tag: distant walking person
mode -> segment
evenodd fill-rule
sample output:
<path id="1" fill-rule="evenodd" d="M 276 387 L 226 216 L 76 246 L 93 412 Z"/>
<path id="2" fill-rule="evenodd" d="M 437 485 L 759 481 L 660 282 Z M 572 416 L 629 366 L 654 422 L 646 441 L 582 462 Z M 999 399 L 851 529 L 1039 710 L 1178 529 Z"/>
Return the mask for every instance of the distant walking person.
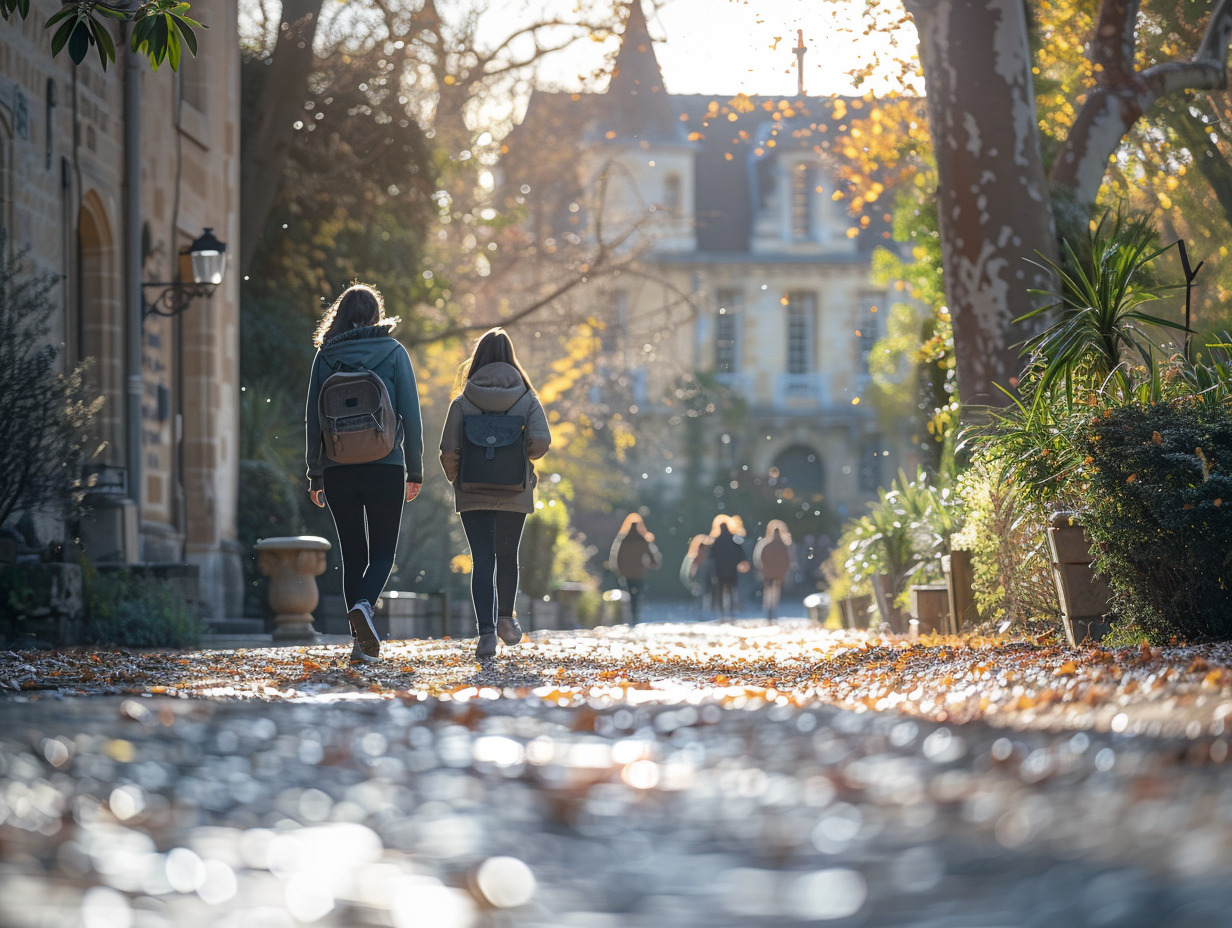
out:
<path id="1" fill-rule="evenodd" d="M 312 365 L 305 412 L 306 458 L 311 500 L 319 507 L 328 505 L 336 527 L 341 554 L 344 602 L 354 643 L 351 656 L 353 662 L 378 661 L 381 644 L 373 621 L 373 608 L 392 572 L 404 503 L 415 499 L 422 485 L 422 428 L 416 379 L 407 350 L 391 336 L 398 319 L 385 317 L 382 295 L 371 286 L 355 283 L 329 307 L 312 337 L 318 349 Z"/>
<path id="2" fill-rule="evenodd" d="M 706 610 L 706 598 L 711 588 L 711 565 L 709 561 L 710 544 L 712 540 L 709 535 L 700 534 L 694 536 L 691 540 L 686 554 L 682 561 L 679 573 L 680 580 L 697 603 L 699 618 Z"/>
<path id="3" fill-rule="evenodd" d="M 537 477 L 532 461 L 541 458 L 549 448 L 551 438 L 547 419 L 530 379 L 518 361 L 511 340 L 503 328 L 493 328 L 480 337 L 470 358 L 458 368 L 461 385 L 448 410 L 440 445 L 440 463 L 454 490 L 454 497 L 471 552 L 472 564 L 471 589 L 477 628 L 476 658 L 489 658 L 496 654 L 498 637 L 507 645 L 517 645 L 524 635 L 514 611 L 519 575 L 518 550 L 526 517 L 533 511 Z M 512 465 L 512 472 L 500 473 L 503 457 Z"/>
<path id="4" fill-rule="evenodd" d="M 753 564 L 761 572 L 763 583 L 763 605 L 768 620 L 777 620 L 782 587 L 791 567 L 791 551 L 792 539 L 785 523 L 778 519 L 769 521 L 764 536 L 756 544 L 753 554 Z"/>
<path id="5" fill-rule="evenodd" d="M 636 624 L 640 617 L 641 596 L 647 572 L 659 569 L 662 563 L 662 555 L 654 543 L 654 535 L 647 530 L 641 515 L 635 512 L 627 516 L 611 547 L 608 564 L 618 575 L 630 598 L 630 624 Z"/>
<path id="6" fill-rule="evenodd" d="M 750 569 L 750 564 L 744 548 L 743 525 L 739 518 L 719 513 L 712 523 L 709 559 L 712 569 L 712 584 L 714 591 L 714 606 L 722 617 L 733 618 L 739 607 L 738 584 L 739 576 Z"/>

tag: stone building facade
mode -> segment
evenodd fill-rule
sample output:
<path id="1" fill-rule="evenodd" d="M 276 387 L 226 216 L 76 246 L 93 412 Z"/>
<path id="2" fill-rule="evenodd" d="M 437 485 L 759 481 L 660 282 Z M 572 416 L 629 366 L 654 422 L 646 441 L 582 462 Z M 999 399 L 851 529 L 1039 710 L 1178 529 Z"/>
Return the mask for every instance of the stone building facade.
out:
<path id="1" fill-rule="evenodd" d="M 242 583 L 235 535 L 238 468 L 238 274 L 234 265 L 211 295 L 193 299 L 184 312 L 169 317 L 151 311 L 170 284 L 191 280 L 180 254 L 209 227 L 233 254 L 238 251 L 240 74 L 236 0 L 194 0 L 191 14 L 210 28 L 200 34 L 200 57 L 185 56 L 178 74 L 165 64 L 155 73 L 141 56 L 130 55 L 121 29 L 115 29 L 118 62 L 104 71 L 94 53 L 78 67 L 63 53 L 53 59 L 43 23 L 59 4 L 33 3 L 29 18 L 0 27 L 0 224 L 9 231 L 6 248 L 24 252 L 33 268 L 60 276 L 53 335 L 68 366 L 90 359 L 92 384 L 105 401 L 96 425 L 102 450 L 89 469 L 91 510 L 80 525 L 39 524 L 42 541 L 79 535 L 89 558 L 101 562 L 193 564 L 199 569 L 202 602 L 209 616 L 238 615 Z"/>
<path id="2" fill-rule="evenodd" d="M 873 249 L 893 246 L 884 207 L 854 218 L 846 212 L 835 157 L 822 140 L 841 126 L 843 113 L 866 105 L 859 99 L 693 96 L 666 92 L 640 2 L 632 0 L 613 77 L 605 93 L 534 93 L 522 122 L 510 137 L 506 183 L 542 193 L 531 213 L 537 242 L 604 231 L 611 241 L 636 225 L 639 231 L 620 247 L 637 251 L 636 267 L 594 278 L 586 299 L 604 320 L 604 348 L 624 395 L 608 403 L 634 423 L 640 448 L 634 464 L 665 497 L 684 493 L 688 480 L 700 479 L 716 491 L 752 483 L 783 499 L 782 511 L 815 514 L 824 507 L 839 518 L 858 515 L 900 468 L 911 468 L 916 458 L 908 424 L 882 422 L 870 397 L 869 353 L 884 333 L 891 304 L 904 298 L 871 278 Z M 679 410 L 663 400 L 687 371 L 708 375 L 744 404 L 740 416 L 709 415 L 701 429 L 702 466 L 683 467 Z M 534 177 L 535 161 L 517 157 L 547 139 L 564 148 L 576 144 L 576 176 Z M 614 385 L 599 385 L 598 394 L 619 392 Z"/>

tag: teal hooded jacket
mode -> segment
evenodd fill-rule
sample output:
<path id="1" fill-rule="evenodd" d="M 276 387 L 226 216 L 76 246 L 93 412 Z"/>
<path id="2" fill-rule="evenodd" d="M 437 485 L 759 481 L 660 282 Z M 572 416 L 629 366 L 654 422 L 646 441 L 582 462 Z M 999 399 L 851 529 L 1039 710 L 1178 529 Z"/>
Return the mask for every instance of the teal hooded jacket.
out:
<path id="1" fill-rule="evenodd" d="M 354 328 L 330 339 L 318 351 L 313 361 L 305 410 L 306 461 L 310 490 L 322 489 L 324 470 L 331 467 L 355 466 L 334 463 L 326 455 L 319 414 L 318 403 L 321 386 L 340 362 L 349 370 L 368 368 L 385 380 L 398 422 L 398 434 L 393 451 L 375 463 L 403 466 L 406 472 L 406 482 L 423 483 L 423 447 L 421 414 L 416 379 L 408 353 L 398 341 L 389 335 L 390 327 L 383 325 Z"/>

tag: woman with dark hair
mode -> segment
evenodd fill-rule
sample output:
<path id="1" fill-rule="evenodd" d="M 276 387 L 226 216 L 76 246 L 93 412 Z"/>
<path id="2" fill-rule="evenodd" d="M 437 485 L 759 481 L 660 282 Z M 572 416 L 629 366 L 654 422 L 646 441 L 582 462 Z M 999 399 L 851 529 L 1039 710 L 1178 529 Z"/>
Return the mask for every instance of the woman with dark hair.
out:
<path id="1" fill-rule="evenodd" d="M 742 520 L 738 517 L 719 513 L 712 522 L 709 562 L 712 568 L 712 583 L 714 591 L 714 604 L 721 617 L 734 618 L 739 609 L 738 583 L 740 575 L 749 572 L 750 565 L 744 549 L 744 529 Z"/>
<path id="2" fill-rule="evenodd" d="M 476 657 L 489 659 L 496 653 L 498 636 L 507 646 L 519 643 L 524 635 L 513 611 L 518 583 L 518 549 L 526 517 L 533 511 L 537 478 L 532 461 L 543 457 L 552 441 L 547 419 L 530 379 L 518 361 L 508 334 L 501 328 L 491 329 L 478 339 L 471 357 L 460 366 L 457 388 L 447 414 L 440 445 L 440 462 L 454 490 L 455 508 L 459 513 L 471 552 L 472 564 L 471 588 L 477 626 Z M 464 417 L 497 413 L 523 418 L 526 453 L 524 488 L 520 490 L 464 489 L 460 478 Z"/>
<path id="3" fill-rule="evenodd" d="M 385 317 L 383 298 L 375 288 L 356 282 L 340 295 L 324 315 L 312 339 L 318 350 L 313 362 L 305 411 L 306 457 L 311 499 L 319 508 L 328 505 L 336 527 L 342 559 L 343 591 L 354 644 L 350 658 L 357 663 L 378 661 L 381 643 L 373 622 L 373 604 L 379 598 L 393 568 L 403 505 L 416 497 L 423 481 L 421 416 L 416 380 L 408 353 L 391 335 L 399 319 Z M 339 371 L 373 371 L 385 384 L 397 424 L 391 451 L 382 458 L 364 463 L 339 463 L 330 458 L 319 406 L 322 385 Z"/>

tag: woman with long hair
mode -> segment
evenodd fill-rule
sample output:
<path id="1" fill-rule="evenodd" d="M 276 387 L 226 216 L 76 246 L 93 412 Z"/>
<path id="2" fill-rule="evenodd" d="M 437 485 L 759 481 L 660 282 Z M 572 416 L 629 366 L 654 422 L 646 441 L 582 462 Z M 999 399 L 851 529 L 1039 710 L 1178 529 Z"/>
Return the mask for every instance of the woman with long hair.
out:
<path id="1" fill-rule="evenodd" d="M 655 536 L 648 531 L 640 514 L 632 511 L 627 516 L 611 547 L 608 565 L 617 573 L 630 599 L 630 625 L 636 624 L 640 617 L 641 592 L 648 572 L 659 569 L 663 557 L 654 542 Z"/>
<path id="2" fill-rule="evenodd" d="M 768 620 L 776 620 L 781 596 L 782 587 L 791 567 L 791 551 L 792 539 L 785 522 L 775 519 L 767 524 L 765 534 L 756 544 L 753 554 L 753 564 L 761 573 L 763 581 L 763 605 Z"/>
<path id="3" fill-rule="evenodd" d="M 356 283 L 347 288 L 329 308 L 314 333 L 313 342 L 318 349 L 312 365 L 305 413 L 306 459 L 310 496 L 315 505 L 329 508 L 334 521 L 342 558 L 343 591 L 354 644 L 351 659 L 356 662 L 374 662 L 380 658 L 380 640 L 373 622 L 373 608 L 392 572 L 404 503 L 415 499 L 423 483 L 421 414 L 415 374 L 407 351 L 391 334 L 400 319 L 386 317 L 382 295 L 370 285 Z M 383 381 L 393 408 L 396 427 L 391 450 L 384 457 L 363 463 L 341 463 L 331 460 L 319 408 L 321 388 L 331 375 L 341 371 L 371 371 Z"/>
<path id="4" fill-rule="evenodd" d="M 707 607 L 706 602 L 711 586 L 711 566 L 709 560 L 709 551 L 712 538 L 707 534 L 697 534 L 691 539 L 685 556 L 682 561 L 679 573 L 679 578 L 697 604 L 699 618 L 703 616 Z"/>
<path id="5" fill-rule="evenodd" d="M 454 490 L 455 508 L 459 513 L 472 555 L 471 589 L 477 628 L 476 657 L 483 659 L 495 656 L 498 638 L 507 645 L 517 645 L 524 636 L 514 611 L 519 575 L 518 550 L 525 519 L 533 510 L 537 476 L 532 462 L 547 453 L 551 440 L 547 419 L 530 379 L 518 360 L 508 333 L 498 326 L 480 336 L 471 355 L 459 368 L 459 385 L 448 410 L 440 445 L 440 463 Z M 464 417 L 487 414 L 501 414 L 523 418 L 526 454 L 524 489 L 463 488 L 461 471 Z"/>

